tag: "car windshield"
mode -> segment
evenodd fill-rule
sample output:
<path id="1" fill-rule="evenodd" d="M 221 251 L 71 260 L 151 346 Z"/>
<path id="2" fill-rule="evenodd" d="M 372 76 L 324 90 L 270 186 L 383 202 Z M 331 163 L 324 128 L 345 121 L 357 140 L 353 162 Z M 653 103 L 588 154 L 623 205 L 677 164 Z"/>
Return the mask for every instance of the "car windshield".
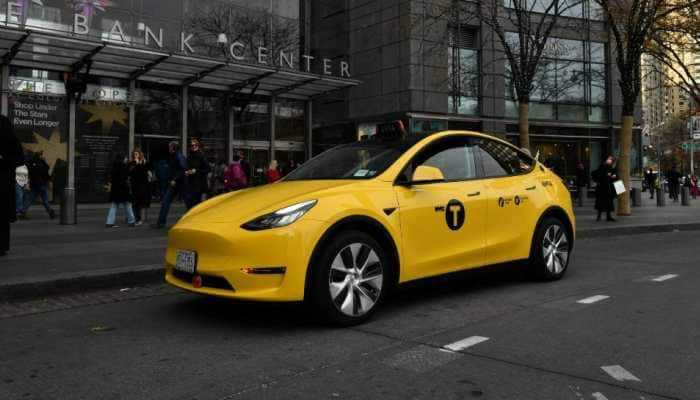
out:
<path id="1" fill-rule="evenodd" d="M 337 146 L 315 157 L 302 165 L 287 176 L 285 181 L 304 180 L 337 179 L 370 179 L 380 174 L 396 161 L 413 143 L 407 141 L 391 142 L 384 143 L 367 141 Z"/>

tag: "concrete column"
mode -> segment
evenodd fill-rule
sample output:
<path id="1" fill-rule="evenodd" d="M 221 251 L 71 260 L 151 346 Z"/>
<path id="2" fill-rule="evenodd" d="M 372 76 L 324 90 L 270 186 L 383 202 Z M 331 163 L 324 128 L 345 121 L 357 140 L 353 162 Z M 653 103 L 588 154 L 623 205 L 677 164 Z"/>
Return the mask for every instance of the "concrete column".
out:
<path id="1" fill-rule="evenodd" d="M 4 115 L 9 117 L 8 113 L 9 111 L 9 98 L 8 100 L 9 92 L 9 79 L 10 69 L 9 65 L 2 65 L 1 74 L 2 74 L 1 79 L 0 94 L 1 92 L 0 103 L 0 114 Z"/>
<path id="2" fill-rule="evenodd" d="M 129 101 L 129 122 L 128 145 L 128 150 L 130 159 L 135 146 L 135 115 L 136 109 L 135 100 L 136 80 L 131 80 L 129 86 L 129 94 L 127 97 L 127 101 Z"/>
<path id="3" fill-rule="evenodd" d="M 60 216 L 60 223 L 64 225 L 72 225 L 77 223 L 77 208 L 75 184 L 75 159 L 76 137 L 76 99 L 71 93 L 67 94 L 69 103 L 68 112 L 68 135 L 67 158 L 67 184 L 64 189 L 63 198 L 61 203 Z"/>
<path id="4" fill-rule="evenodd" d="M 305 155 L 306 161 L 312 157 L 312 142 L 313 114 L 313 101 L 308 99 L 305 103 L 304 123 L 305 131 Z"/>
<path id="5" fill-rule="evenodd" d="M 186 156 L 188 147 L 187 145 L 188 135 L 188 109 L 189 99 L 188 86 L 183 86 L 182 91 L 181 102 L 182 100 L 181 109 L 181 115 L 182 119 L 181 121 L 182 125 L 181 130 L 181 148 L 182 154 Z"/>
<path id="6" fill-rule="evenodd" d="M 269 116 L 270 136 L 269 134 L 270 140 L 270 160 L 275 159 L 275 130 L 276 114 L 275 116 L 276 100 L 274 96 L 270 98 L 269 105 Z"/>
<path id="7" fill-rule="evenodd" d="M 235 120 L 234 122 L 235 115 L 235 111 L 232 103 L 228 108 L 228 126 L 227 149 L 227 153 L 228 161 L 229 163 L 233 160 L 234 140 L 234 128 Z"/>

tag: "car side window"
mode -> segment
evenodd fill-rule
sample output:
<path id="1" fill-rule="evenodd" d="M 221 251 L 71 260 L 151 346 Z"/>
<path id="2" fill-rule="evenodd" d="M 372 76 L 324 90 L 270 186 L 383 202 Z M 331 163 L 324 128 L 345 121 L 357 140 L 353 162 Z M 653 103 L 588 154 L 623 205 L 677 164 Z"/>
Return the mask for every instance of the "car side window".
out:
<path id="1" fill-rule="evenodd" d="M 409 176 L 416 167 L 423 165 L 434 167 L 439 169 L 442 173 L 446 181 L 459 181 L 477 178 L 475 155 L 475 148 L 471 140 L 465 137 L 459 137 L 443 140 L 430 146 L 416 157 L 413 161 L 408 172 Z"/>
<path id="2" fill-rule="evenodd" d="M 515 175 L 527 172 L 533 168 L 535 161 L 526 154 L 515 149 L 510 146 L 489 139 L 481 138 L 476 140 L 479 152 L 481 163 L 485 177 L 494 177 Z"/>

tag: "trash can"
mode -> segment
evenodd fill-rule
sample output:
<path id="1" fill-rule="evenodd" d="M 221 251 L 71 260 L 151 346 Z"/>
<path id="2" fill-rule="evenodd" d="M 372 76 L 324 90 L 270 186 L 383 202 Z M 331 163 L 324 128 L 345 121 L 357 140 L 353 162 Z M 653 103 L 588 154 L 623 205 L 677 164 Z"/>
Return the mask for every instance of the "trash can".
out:
<path id="1" fill-rule="evenodd" d="M 665 206 L 666 204 L 665 193 L 663 189 L 663 188 L 656 189 L 657 206 Z"/>
<path id="2" fill-rule="evenodd" d="M 690 204 L 690 193 L 689 188 L 685 186 L 681 188 L 681 202 L 683 206 L 689 206 Z"/>
<path id="3" fill-rule="evenodd" d="M 642 199 L 641 190 L 637 188 L 632 188 L 630 192 L 631 202 L 633 207 L 640 207 L 642 204 Z"/>

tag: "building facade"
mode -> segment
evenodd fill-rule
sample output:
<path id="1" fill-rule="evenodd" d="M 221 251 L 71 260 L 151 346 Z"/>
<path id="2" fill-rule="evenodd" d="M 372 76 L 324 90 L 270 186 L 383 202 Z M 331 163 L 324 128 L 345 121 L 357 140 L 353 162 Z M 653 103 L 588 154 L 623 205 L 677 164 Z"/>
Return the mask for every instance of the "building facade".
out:
<path id="1" fill-rule="evenodd" d="M 167 157 L 168 142 L 175 140 L 187 144 L 189 138 L 197 138 L 204 144 L 208 157 L 213 161 L 230 159 L 235 151 L 243 153 L 251 166 L 249 173 L 255 183 L 261 181 L 270 159 L 277 159 L 284 167 L 291 159 L 300 162 L 309 156 L 314 100 L 357 83 L 347 60 L 309 50 L 308 24 L 309 2 L 296 0 L 255 1 L 247 0 L 0 0 L 0 55 L 2 59 L 2 93 L 0 111 L 11 118 L 17 135 L 27 151 L 42 151 L 51 168 L 54 194 L 57 198 L 65 187 L 75 188 L 79 201 L 101 201 L 107 198 L 106 188 L 111 162 L 139 147 L 155 166 Z"/>
<path id="2" fill-rule="evenodd" d="M 312 11 L 312 50 L 349 58 L 356 79 L 362 83 L 345 91 L 344 96 L 336 95 L 317 101 L 314 140 L 320 150 L 339 139 L 352 140 L 377 133 L 389 121 L 401 119 L 412 133 L 423 133 L 446 129 L 471 129 L 498 135 L 516 143 L 518 138 L 517 106 L 508 77 L 508 65 L 498 40 L 489 26 L 473 16 L 441 18 L 428 17 L 438 4 L 465 4 L 476 9 L 477 3 L 445 0 L 428 1 L 392 0 L 371 2 L 351 1 L 318 3 Z M 539 153 L 540 159 L 564 175 L 573 175 L 577 162 L 583 162 L 588 170 L 597 167 L 607 154 L 617 153 L 622 104 L 613 56 L 614 52 L 607 27 L 594 1 L 585 0 L 568 9 L 561 18 L 562 26 L 554 31 L 543 56 L 543 69 L 537 76 L 530 106 L 530 130 L 533 153 Z M 632 165 L 635 175 L 641 172 L 641 129 L 635 129 Z M 578 29 L 570 28 L 573 22 Z"/>

